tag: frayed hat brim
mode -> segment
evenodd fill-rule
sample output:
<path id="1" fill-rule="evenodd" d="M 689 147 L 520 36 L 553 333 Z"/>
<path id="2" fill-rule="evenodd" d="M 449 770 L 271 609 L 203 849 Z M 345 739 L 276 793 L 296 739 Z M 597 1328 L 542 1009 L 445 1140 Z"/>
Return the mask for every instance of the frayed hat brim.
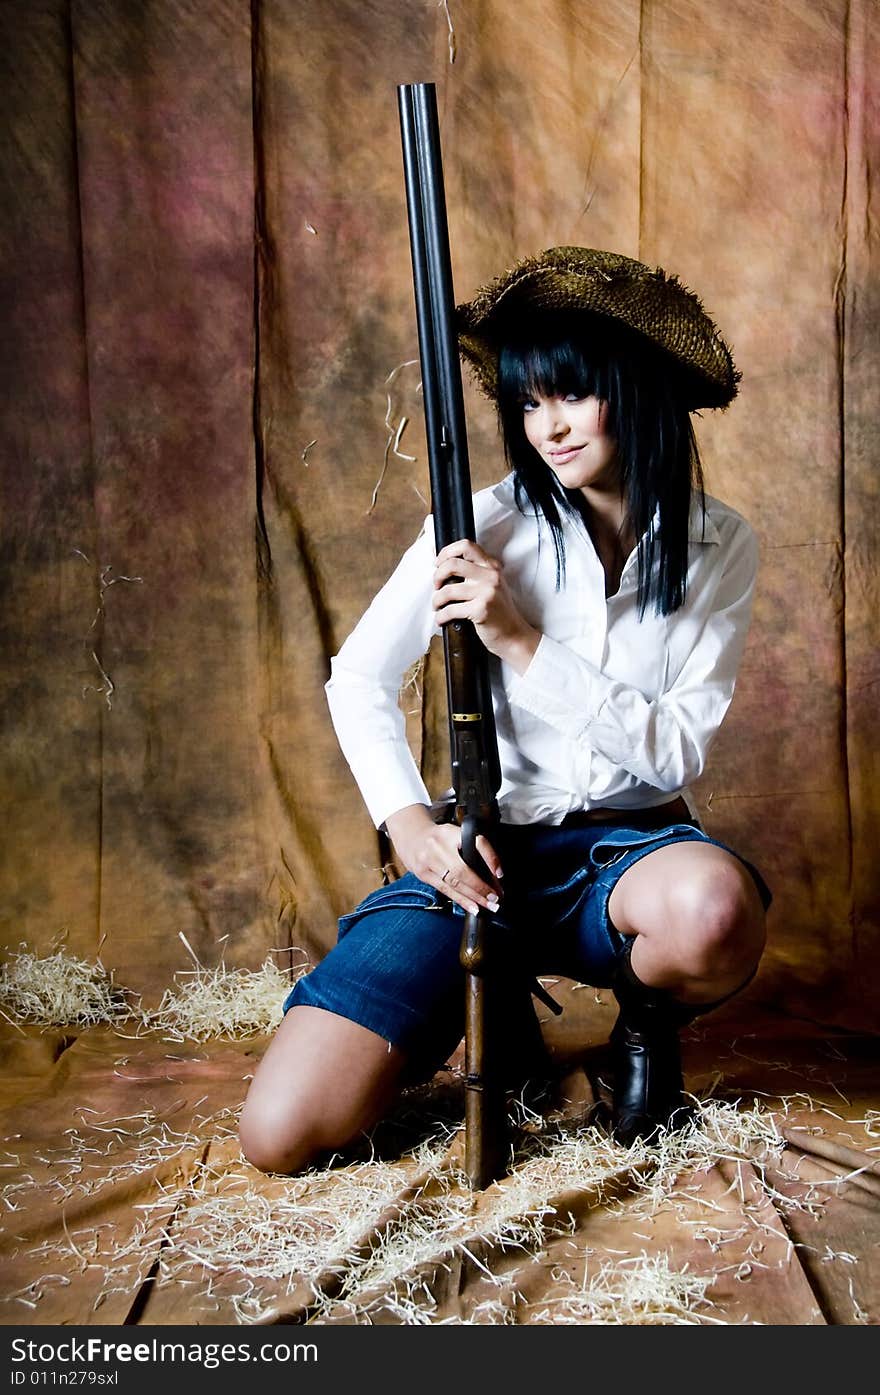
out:
<path id="1" fill-rule="evenodd" d="M 725 407 L 734 399 L 741 376 L 734 366 L 731 351 L 697 296 L 672 275 L 616 253 L 579 247 L 556 247 L 520 261 L 478 291 L 471 301 L 455 307 L 460 350 L 472 369 L 478 385 L 488 397 L 497 398 L 498 349 L 512 326 L 529 313 L 580 312 L 624 325 L 670 357 L 682 370 L 681 381 L 689 409 Z"/>

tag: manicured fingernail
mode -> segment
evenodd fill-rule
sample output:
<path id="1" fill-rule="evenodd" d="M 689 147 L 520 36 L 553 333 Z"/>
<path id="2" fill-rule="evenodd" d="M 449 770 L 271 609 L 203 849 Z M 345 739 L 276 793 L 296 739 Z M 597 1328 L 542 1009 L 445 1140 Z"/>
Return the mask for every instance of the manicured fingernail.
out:
<path id="1" fill-rule="evenodd" d="M 480 911 L 480 907 L 474 903 L 469 903 L 469 909 L 471 914 L 478 915 Z"/>
<path id="2" fill-rule="evenodd" d="M 493 893 L 487 896 L 487 902 L 490 909 L 494 911 L 498 909 L 500 904 L 499 897 Z"/>
<path id="3" fill-rule="evenodd" d="M 503 878 L 503 869 L 498 868 L 496 872 L 496 876 L 499 880 Z"/>

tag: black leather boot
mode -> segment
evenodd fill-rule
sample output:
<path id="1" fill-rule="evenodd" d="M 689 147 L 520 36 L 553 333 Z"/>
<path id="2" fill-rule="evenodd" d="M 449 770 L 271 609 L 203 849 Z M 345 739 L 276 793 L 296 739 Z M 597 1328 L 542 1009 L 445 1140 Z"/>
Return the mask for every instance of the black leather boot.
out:
<path id="1" fill-rule="evenodd" d="M 612 988 L 621 1010 L 611 1034 L 613 1085 L 610 1131 L 617 1142 L 627 1147 L 639 1139 L 649 1141 L 662 1130 L 678 1130 L 688 1122 L 694 1112 L 684 1098 L 679 1037 L 680 1029 L 732 997 L 747 985 L 753 975 L 731 993 L 713 1002 L 694 1004 L 680 1003 L 665 990 L 648 987 L 636 976 L 631 964 L 633 937 L 628 939 Z"/>
<path id="2" fill-rule="evenodd" d="M 684 1101 L 679 1038 L 679 1030 L 697 1015 L 678 1003 L 666 992 L 649 988 L 636 977 L 630 962 L 632 943 L 629 939 L 612 988 L 621 1010 L 611 1034 L 613 1086 L 610 1131 L 617 1142 L 625 1146 L 655 1137 L 661 1128 L 675 1129 L 683 1126 L 691 1115 Z"/>

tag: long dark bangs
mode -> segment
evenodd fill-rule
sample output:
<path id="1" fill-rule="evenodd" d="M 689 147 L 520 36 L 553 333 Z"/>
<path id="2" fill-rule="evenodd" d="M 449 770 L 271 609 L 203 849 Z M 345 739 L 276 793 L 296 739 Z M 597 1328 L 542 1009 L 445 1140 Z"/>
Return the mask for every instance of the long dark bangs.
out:
<path id="1" fill-rule="evenodd" d="M 589 528 L 589 509 L 579 490 L 567 490 L 524 436 L 523 403 L 534 396 L 594 395 L 608 404 L 608 431 L 617 441 L 621 495 L 627 518 L 638 540 L 638 598 L 640 619 L 651 601 L 657 614 L 670 614 L 686 599 L 689 522 L 694 489 L 704 505 L 702 471 L 692 425 L 673 362 L 612 322 L 594 322 L 592 316 L 550 317 L 506 337 L 499 352 L 497 412 L 508 466 L 514 471 L 516 503 L 524 513 L 527 504 L 549 524 L 555 548 L 557 590 L 565 578 L 564 516 L 579 516 Z"/>
<path id="2" fill-rule="evenodd" d="M 583 345 L 570 338 L 539 340 L 521 345 L 510 343 L 502 347 L 500 358 L 501 397 L 519 406 L 537 392 L 544 396 L 561 395 L 572 392 L 587 395 L 603 396 L 608 387 L 606 365 L 587 353 Z"/>

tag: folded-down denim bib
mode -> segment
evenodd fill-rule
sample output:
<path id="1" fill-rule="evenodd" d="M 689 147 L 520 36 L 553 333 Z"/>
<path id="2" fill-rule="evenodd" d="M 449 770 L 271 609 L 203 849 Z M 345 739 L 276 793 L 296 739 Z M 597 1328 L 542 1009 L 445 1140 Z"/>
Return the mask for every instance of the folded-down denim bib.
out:
<path id="1" fill-rule="evenodd" d="M 407 872 L 403 877 L 388 885 L 375 889 L 351 912 L 341 917 L 338 923 L 338 940 L 342 939 L 363 917 L 371 913 L 386 910 L 404 911 L 409 910 L 449 910 L 448 902 L 441 900 L 433 888 L 421 882 L 411 873 Z"/>
<path id="2" fill-rule="evenodd" d="M 611 828 L 590 850 L 590 859 L 596 868 L 603 869 L 614 864 L 629 852 L 656 842 L 673 841 L 683 836 L 690 841 L 697 840 L 708 842 L 713 841 L 693 824 L 677 823 L 659 829 L 641 830 L 624 827 Z"/>

